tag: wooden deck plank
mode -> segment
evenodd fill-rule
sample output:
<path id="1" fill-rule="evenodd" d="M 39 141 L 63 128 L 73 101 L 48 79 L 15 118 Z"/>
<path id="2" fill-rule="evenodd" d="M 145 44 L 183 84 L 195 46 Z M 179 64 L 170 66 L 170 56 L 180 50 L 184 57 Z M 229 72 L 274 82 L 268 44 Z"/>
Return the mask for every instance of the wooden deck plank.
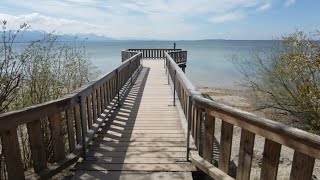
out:
<path id="1" fill-rule="evenodd" d="M 94 146 L 101 145 L 117 147 L 129 147 L 133 146 L 140 147 L 157 147 L 161 146 L 172 147 L 185 147 L 186 144 L 185 141 L 175 141 L 169 142 L 171 141 L 165 142 L 139 142 L 135 141 L 125 142 L 116 142 L 118 143 L 107 141 L 96 141 L 91 144 Z"/>
<path id="2" fill-rule="evenodd" d="M 113 171 L 147 171 L 158 172 L 169 171 L 173 172 L 178 171 L 196 171 L 195 167 L 190 163 L 181 163 L 153 164 L 149 163 L 129 164 L 115 164 L 107 163 L 87 162 L 83 162 L 76 165 L 76 169 L 80 170 L 97 171 L 106 171 L 104 170 Z"/>
<path id="3" fill-rule="evenodd" d="M 90 147 L 90 151 L 95 151 L 100 152 L 98 151 L 105 152 L 111 152 L 111 151 L 115 152 L 119 151 L 120 152 L 128 152 L 132 151 L 139 152 L 161 152 L 165 151 L 168 152 L 184 152 L 186 148 L 182 147 L 167 147 L 163 146 L 153 147 L 143 147 L 131 146 L 127 147 L 111 146 L 107 146 L 101 145 L 99 146 L 92 146 Z"/>
<path id="4" fill-rule="evenodd" d="M 188 172 L 197 170 L 190 162 L 177 162 L 177 159 L 182 159 L 186 157 L 186 147 L 185 136 L 181 127 L 180 118 L 177 107 L 173 106 L 173 95 L 170 87 L 167 83 L 167 76 L 163 67 L 163 61 L 149 60 L 143 62 L 144 67 L 133 85 L 123 97 L 120 102 L 121 106 L 117 109 L 112 110 L 112 115 L 107 115 L 112 106 L 108 106 L 104 113 L 108 117 L 92 142 L 88 147 L 88 156 L 94 156 L 99 159 L 96 161 L 83 161 L 76 164 L 76 175 L 102 171 L 109 175 L 115 172 L 120 172 L 119 177 L 123 173 L 130 171 L 139 172 L 147 171 L 152 172 L 159 172 L 163 171 L 167 172 L 178 171 Z M 100 174 L 102 179 L 108 177 Z"/>
<path id="5" fill-rule="evenodd" d="M 127 179 L 134 180 L 147 180 L 145 179 L 152 180 L 157 180 L 161 179 L 165 180 L 166 179 L 171 180 L 169 179 L 180 180 L 189 180 L 193 179 L 191 173 L 185 172 L 146 172 L 126 171 L 122 171 L 124 172 L 118 171 L 77 171 L 73 179 L 81 179 L 85 180 L 90 179 L 106 179 L 111 180 L 109 179 L 122 180 L 129 180 Z"/>
<path id="6" fill-rule="evenodd" d="M 186 156 L 186 152 L 142 152 L 144 153 L 138 152 L 110 152 L 106 153 L 96 152 L 89 152 L 88 155 L 90 156 L 94 156 L 98 158 L 113 157 L 126 157 L 145 158 L 182 158 Z"/>
<path id="7" fill-rule="evenodd" d="M 103 140 L 113 142 L 124 142 L 133 141 L 138 142 L 136 141 L 151 142 L 169 142 L 182 141 L 186 139 L 183 137 L 175 138 L 177 137 L 137 137 L 123 137 L 119 138 L 105 137 L 98 137 L 94 139 L 99 141 Z"/>

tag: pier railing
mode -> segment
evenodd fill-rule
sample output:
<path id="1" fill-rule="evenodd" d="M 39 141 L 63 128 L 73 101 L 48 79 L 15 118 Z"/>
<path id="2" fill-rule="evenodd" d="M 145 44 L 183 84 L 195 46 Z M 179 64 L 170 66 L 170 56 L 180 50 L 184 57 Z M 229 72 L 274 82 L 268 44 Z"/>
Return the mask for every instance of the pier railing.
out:
<path id="1" fill-rule="evenodd" d="M 85 85 L 74 92 L 59 99 L 25 108 L 16 111 L 0 114 L 0 132 L 7 177 L 10 179 L 19 179 L 32 178 L 41 178 L 45 179 L 54 175 L 77 161 L 81 154 L 85 158 L 86 147 L 93 136 L 97 132 L 103 121 L 102 117 L 108 106 L 114 106 L 119 99 L 120 91 L 126 84 L 130 83 L 140 67 L 140 61 L 143 53 L 136 53 L 112 71 Z M 24 168 L 24 163 L 21 157 L 21 149 L 29 149 L 31 154 L 32 162 L 32 166 L 35 173 L 28 174 L 29 170 Z M 44 130 L 40 124 L 48 124 L 51 138 L 50 139 L 52 146 L 52 152 L 46 152 L 43 134 Z M 24 130 L 29 141 L 29 144 L 22 144 L 17 134 L 18 127 Z M 53 153 L 53 160 L 49 162 L 48 157 L 48 153 Z"/>
<path id="2" fill-rule="evenodd" d="M 294 153 L 290 177 L 291 180 L 307 179 L 311 179 L 314 167 L 315 159 L 320 159 L 320 136 L 315 135 L 256 115 L 227 106 L 205 98 L 198 92 L 176 63 L 170 53 L 165 53 L 166 57 L 166 67 L 173 84 L 174 91 L 177 95 L 185 116 L 188 122 L 188 147 L 187 160 L 191 154 L 191 160 L 196 166 L 215 179 L 232 179 L 228 174 L 230 166 L 230 161 L 233 133 L 234 126 L 241 127 L 241 134 L 240 145 L 238 155 L 239 155 L 236 179 L 249 179 L 250 175 L 253 155 L 254 141 L 256 134 L 265 138 L 263 157 L 261 169 L 261 179 L 275 180 L 277 175 L 280 157 L 281 146 L 286 146 L 293 149 Z M 217 167 L 213 165 L 213 149 L 215 122 L 216 118 L 222 120 L 220 146 L 218 152 L 219 158 Z M 190 149 L 189 141 L 190 133 L 197 150 Z M 175 102 L 175 96 L 173 100 Z"/>
<path id="3" fill-rule="evenodd" d="M 122 51 L 122 61 L 123 61 L 129 57 L 133 55 L 135 54 L 133 53 L 141 52 L 142 54 L 142 58 L 154 59 L 165 58 L 165 53 L 168 52 L 175 52 L 182 51 L 182 49 L 127 49 Z M 186 59 L 186 55 L 185 56 L 181 55 L 177 55 L 178 58 L 178 56 L 181 57 L 185 57 L 185 61 Z M 184 51 L 185 53 L 186 54 L 186 51 Z M 180 61 L 182 61 L 182 58 L 181 59 Z"/>

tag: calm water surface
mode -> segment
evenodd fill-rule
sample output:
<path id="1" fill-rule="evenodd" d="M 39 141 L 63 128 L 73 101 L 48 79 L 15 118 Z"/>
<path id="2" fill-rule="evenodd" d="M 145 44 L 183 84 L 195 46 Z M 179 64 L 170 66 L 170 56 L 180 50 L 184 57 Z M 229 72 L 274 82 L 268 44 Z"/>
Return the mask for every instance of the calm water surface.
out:
<path id="1" fill-rule="evenodd" d="M 237 88 L 238 84 L 241 79 L 241 75 L 235 68 L 231 61 L 234 56 L 235 56 L 245 59 L 250 58 L 255 51 L 260 50 L 267 51 L 271 49 L 274 43 L 273 41 L 244 41 L 222 40 L 209 40 L 205 41 L 176 41 L 177 48 L 187 49 L 188 53 L 188 60 L 186 74 L 195 86 L 200 87 L 232 88 Z M 129 48 L 173 48 L 173 41 L 116 41 L 114 42 L 86 42 L 87 51 L 95 64 L 104 73 L 108 72 L 121 63 L 121 50 Z"/>

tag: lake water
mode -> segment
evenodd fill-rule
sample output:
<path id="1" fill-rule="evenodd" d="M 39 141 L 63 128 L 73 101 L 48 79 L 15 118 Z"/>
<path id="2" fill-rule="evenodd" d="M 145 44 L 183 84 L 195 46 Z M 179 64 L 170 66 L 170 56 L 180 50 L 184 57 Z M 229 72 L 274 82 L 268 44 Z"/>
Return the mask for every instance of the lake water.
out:
<path id="1" fill-rule="evenodd" d="M 235 56 L 246 59 L 251 57 L 254 52 L 258 50 L 262 50 L 268 52 L 272 47 L 274 43 L 273 41 L 231 40 L 207 40 L 205 41 L 176 41 L 177 48 L 186 49 L 188 52 L 188 59 L 186 71 L 187 76 L 195 86 L 200 87 L 231 88 L 237 88 L 239 83 L 241 80 L 241 74 L 236 69 L 232 63 L 232 58 Z M 121 63 L 121 50 L 132 48 L 173 48 L 173 41 L 116 41 L 114 42 L 86 42 L 87 51 L 92 59 L 95 65 L 98 66 L 102 73 L 108 72 Z"/>

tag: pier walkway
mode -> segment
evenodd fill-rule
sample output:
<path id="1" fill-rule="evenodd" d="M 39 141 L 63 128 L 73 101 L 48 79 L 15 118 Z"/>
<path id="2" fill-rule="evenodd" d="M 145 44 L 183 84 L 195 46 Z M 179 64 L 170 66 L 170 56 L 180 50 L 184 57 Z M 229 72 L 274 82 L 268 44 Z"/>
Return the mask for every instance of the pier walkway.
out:
<path id="1" fill-rule="evenodd" d="M 173 105 L 173 93 L 167 79 L 167 75 L 163 66 L 163 60 L 149 60 L 142 60 L 143 67 L 140 72 L 133 85 L 129 87 L 120 101 L 120 108 L 115 111 L 105 123 L 97 134 L 89 148 L 89 155 L 94 156 L 99 160 L 95 161 L 84 161 L 77 164 L 74 179 L 154 179 L 192 179 L 190 171 L 195 171 L 195 166 L 190 162 L 185 162 L 186 154 L 186 138 L 182 129 L 181 122 L 177 107 Z"/>

